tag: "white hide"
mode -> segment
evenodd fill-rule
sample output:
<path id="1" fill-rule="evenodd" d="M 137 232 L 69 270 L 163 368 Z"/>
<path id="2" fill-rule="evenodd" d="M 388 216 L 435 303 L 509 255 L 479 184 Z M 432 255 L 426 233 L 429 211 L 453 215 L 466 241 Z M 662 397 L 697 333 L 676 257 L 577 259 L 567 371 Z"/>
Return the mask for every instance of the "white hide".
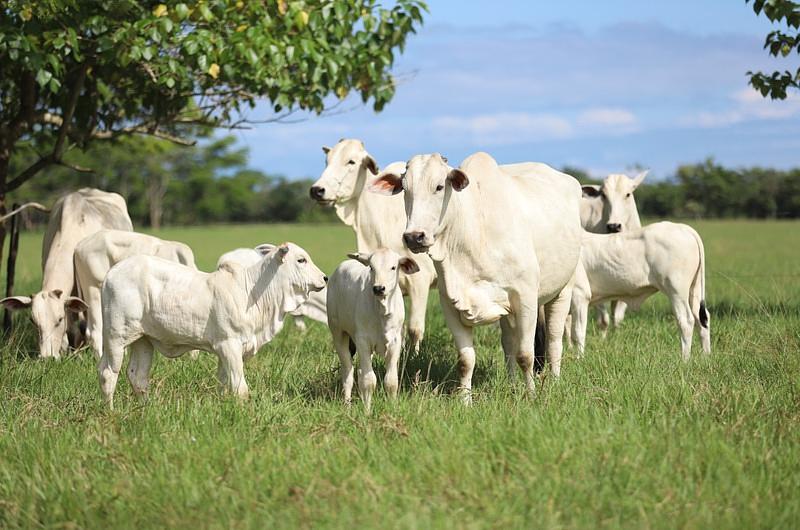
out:
<path id="1" fill-rule="evenodd" d="M 137 255 L 155 256 L 196 269 L 193 252 L 187 245 L 174 241 L 167 241 L 151 236 L 130 231 L 110 230 L 102 230 L 80 241 L 75 249 L 74 260 L 78 294 L 87 305 L 87 339 L 93 346 L 98 360 L 102 352 L 102 323 L 101 290 L 102 283 L 111 267 L 126 258 Z"/>
<path id="2" fill-rule="evenodd" d="M 365 193 L 365 189 L 374 181 L 378 172 L 377 164 L 365 149 L 363 142 L 351 139 L 342 139 L 332 148 L 323 148 L 326 154 L 326 167 L 321 176 L 311 188 L 312 198 L 322 204 L 333 204 L 338 217 L 355 231 L 358 252 L 370 253 L 380 248 L 388 248 L 408 258 L 412 254 L 403 246 L 402 237 L 405 225 L 405 213 L 402 197 L 388 197 Z M 413 349 L 417 351 L 424 336 L 425 320 L 429 290 L 437 278 L 432 261 L 425 255 L 415 257 L 421 271 L 411 276 L 401 274 L 400 283 L 401 291 L 409 297 L 408 333 Z M 396 162 L 386 167 L 383 172 L 403 171 L 404 163 Z"/>
<path id="3" fill-rule="evenodd" d="M 289 313 L 295 317 L 294 322 L 299 329 L 305 330 L 305 325 L 301 317 L 307 317 L 311 319 L 327 325 L 327 314 L 326 303 L 327 291 L 324 289 L 320 291 L 312 291 L 309 295 L 309 299 L 296 310 Z M 273 245 L 269 244 L 265 244 L 252 248 L 239 248 L 225 253 L 218 259 L 217 268 L 221 267 L 227 263 L 236 263 L 242 266 L 249 266 L 257 262 L 263 258 L 265 249 L 270 249 Z"/>
<path id="4" fill-rule="evenodd" d="M 212 352 L 218 356 L 217 375 L 222 388 L 243 397 L 248 395 L 248 387 L 244 377 L 243 362 L 252 355 L 281 329 L 285 316 L 305 302 L 310 291 L 318 291 L 325 287 L 326 276 L 314 264 L 303 249 L 291 243 L 284 243 L 267 254 L 262 260 L 248 267 L 228 264 L 210 274 L 152 256 L 136 256 L 125 259 L 110 269 L 102 286 L 103 330 L 103 354 L 98 367 L 101 389 L 109 405 L 113 409 L 113 395 L 126 347 L 130 346 L 128 377 L 136 394 L 144 394 L 147 389 L 154 348 L 169 357 L 177 357 L 192 349 Z"/>
<path id="5" fill-rule="evenodd" d="M 60 197 L 52 208 L 43 242 L 42 257 L 43 278 L 41 291 L 29 297 L 11 297 L 0 300 L 5 307 L 13 309 L 31 308 L 33 321 L 38 331 L 40 356 L 57 358 L 68 348 L 67 331 L 68 317 L 86 309 L 85 304 L 79 299 L 72 296 L 75 288 L 75 275 L 73 256 L 76 245 L 86 237 L 104 229 L 115 229 L 129 231 L 133 229 L 125 201 L 120 195 L 91 188 L 84 188 Z"/>
<path id="6" fill-rule="evenodd" d="M 327 300 L 328 308 L 328 323 L 340 361 L 340 370 L 345 402 L 350 404 L 353 382 L 352 344 L 359 358 L 359 392 L 368 412 L 371 407 L 371 397 L 377 382 L 371 363 L 373 353 L 386 358 L 386 369 L 384 386 L 390 398 L 396 398 L 399 385 L 398 374 L 398 363 L 401 349 L 404 318 L 404 304 L 399 285 L 400 273 L 415 274 L 419 269 L 414 260 L 388 249 L 379 249 L 372 254 L 362 253 L 349 255 L 352 259 L 344 262 L 336 269 L 329 280 Z"/>
<path id="7" fill-rule="evenodd" d="M 690 355 L 693 327 L 697 326 L 704 352 L 710 352 L 710 339 L 709 316 L 705 304 L 705 260 L 703 243 L 696 231 L 687 225 L 661 221 L 638 230 L 605 235 L 585 233 L 581 261 L 576 277 L 571 306 L 573 322 L 572 337 L 580 355 L 584 351 L 588 305 L 614 299 L 621 299 L 637 309 L 646 298 L 659 291 L 669 298 L 681 335 L 682 356 L 686 361 Z"/>
<path id="8" fill-rule="evenodd" d="M 470 400 L 475 354 L 473 346 L 473 326 L 500 321 L 503 348 L 509 365 L 516 359 L 525 376 L 527 388 L 533 393 L 534 338 L 539 305 L 545 305 L 547 348 L 552 372 L 556 377 L 560 374 L 563 328 L 569 305 L 572 282 L 580 251 L 581 229 L 579 212 L 581 192 L 576 180 L 543 164 L 526 163 L 500 167 L 487 153 L 476 153 L 467 158 L 458 170 L 451 168 L 439 154 L 414 156 L 408 163 L 404 175 L 383 175 L 371 189 L 382 194 L 404 192 L 407 215 L 404 243 L 416 252 L 427 252 L 436 266 L 441 303 L 446 322 L 453 333 L 460 358 L 460 383 L 466 402 Z"/>
<path id="9" fill-rule="evenodd" d="M 645 178 L 649 171 L 644 171 L 631 178 L 623 174 L 609 174 L 601 185 L 582 185 L 583 197 L 581 203 L 581 223 L 585 230 L 595 233 L 611 233 L 638 229 L 642 227 L 634 196 L 634 192 Z M 626 303 L 619 301 L 612 301 L 612 319 L 609 315 L 607 304 L 599 305 L 598 324 L 604 336 L 609 325 L 618 326 L 624 318 L 626 307 Z"/>

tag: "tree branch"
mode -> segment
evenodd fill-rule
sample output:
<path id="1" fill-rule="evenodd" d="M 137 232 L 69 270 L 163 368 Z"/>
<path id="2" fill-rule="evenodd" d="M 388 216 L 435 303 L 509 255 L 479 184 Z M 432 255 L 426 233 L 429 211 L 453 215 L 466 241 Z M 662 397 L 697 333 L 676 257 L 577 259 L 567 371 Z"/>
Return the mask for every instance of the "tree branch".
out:
<path id="1" fill-rule="evenodd" d="M 8 213 L 0 218 L 0 223 L 1 223 L 20 212 L 30 207 L 48 213 L 50 212 L 50 209 L 37 202 L 29 202 Z"/>

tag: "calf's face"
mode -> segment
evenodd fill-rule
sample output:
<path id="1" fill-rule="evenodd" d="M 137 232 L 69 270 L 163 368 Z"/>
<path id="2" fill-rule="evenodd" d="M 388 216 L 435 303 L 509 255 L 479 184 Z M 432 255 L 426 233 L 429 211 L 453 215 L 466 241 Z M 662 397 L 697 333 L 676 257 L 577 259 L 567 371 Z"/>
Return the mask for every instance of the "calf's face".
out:
<path id="1" fill-rule="evenodd" d="M 358 195 L 363 188 L 367 173 L 378 174 L 377 164 L 367 152 L 361 141 L 349 139 L 341 139 L 333 148 L 323 147 L 323 151 L 326 156 L 326 167 L 319 179 L 311 186 L 309 193 L 311 198 L 321 204 L 330 204 L 347 201 Z"/>
<path id="2" fill-rule="evenodd" d="M 600 187 L 590 186 L 583 186 L 584 197 L 601 199 L 603 203 L 603 213 L 602 222 L 607 232 L 614 233 L 629 230 L 637 225 L 638 213 L 633 193 L 646 176 L 647 170 L 633 178 L 620 174 L 609 174 Z"/>
<path id="3" fill-rule="evenodd" d="M 13 310 L 31 309 L 31 319 L 37 328 L 40 357 L 59 357 L 61 351 L 66 349 L 67 345 L 66 331 L 67 325 L 67 312 L 71 311 L 77 313 L 88 309 L 87 305 L 79 298 L 70 296 L 64 296 L 61 290 L 55 290 L 38 292 L 30 297 L 22 296 L 16 296 L 5 298 L 0 301 L 5 308 Z"/>
<path id="4" fill-rule="evenodd" d="M 379 298 L 384 298 L 393 293 L 398 287 L 399 272 L 401 271 L 407 274 L 412 274 L 419 271 L 419 267 L 413 259 L 399 255 L 390 249 L 382 248 L 371 254 L 365 253 L 352 253 L 347 256 L 357 260 L 370 269 L 370 280 L 372 293 Z"/>
<path id="5" fill-rule="evenodd" d="M 435 242 L 447 209 L 452 193 L 461 191 L 469 184 L 469 180 L 464 172 L 458 169 L 451 168 L 439 153 L 427 155 L 417 155 L 408 161 L 404 175 L 388 173 L 381 174 L 370 187 L 370 191 L 389 195 L 404 192 L 407 225 L 403 237 L 403 242 L 408 249 L 416 253 L 426 252 Z"/>
<path id="6" fill-rule="evenodd" d="M 328 277 L 312 261 L 307 252 L 296 244 L 287 242 L 276 247 L 268 244 L 260 245 L 256 250 L 265 253 L 275 252 L 278 260 L 280 261 L 279 270 L 282 275 L 287 278 L 291 286 L 304 292 L 319 291 L 325 288 Z"/>

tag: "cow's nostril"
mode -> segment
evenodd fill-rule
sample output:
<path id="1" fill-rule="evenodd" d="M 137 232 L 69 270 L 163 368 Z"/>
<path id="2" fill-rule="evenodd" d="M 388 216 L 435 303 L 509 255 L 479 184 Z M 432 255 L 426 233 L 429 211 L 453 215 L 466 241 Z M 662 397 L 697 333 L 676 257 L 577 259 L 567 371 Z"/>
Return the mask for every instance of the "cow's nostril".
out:
<path id="1" fill-rule="evenodd" d="M 403 237 L 405 243 L 407 247 L 419 246 L 423 244 L 425 240 L 425 233 L 420 231 L 416 231 L 414 232 L 409 232 L 404 234 Z"/>
<path id="2" fill-rule="evenodd" d="M 312 186 L 309 193 L 311 198 L 316 200 L 320 200 L 324 197 L 325 189 L 324 187 L 316 186 Z"/>
<path id="3" fill-rule="evenodd" d="M 612 233 L 616 233 L 620 232 L 622 228 L 621 224 L 617 223 L 609 223 L 608 225 L 607 223 L 607 228 L 608 232 Z"/>
<path id="4" fill-rule="evenodd" d="M 329 282 L 328 281 L 328 277 L 326 274 L 323 278 L 325 283 Z"/>
<path id="5" fill-rule="evenodd" d="M 375 285 L 377 286 L 373 286 L 373 290 L 374 294 L 379 295 L 380 295 L 384 294 L 386 289 L 385 286 L 381 286 Z"/>

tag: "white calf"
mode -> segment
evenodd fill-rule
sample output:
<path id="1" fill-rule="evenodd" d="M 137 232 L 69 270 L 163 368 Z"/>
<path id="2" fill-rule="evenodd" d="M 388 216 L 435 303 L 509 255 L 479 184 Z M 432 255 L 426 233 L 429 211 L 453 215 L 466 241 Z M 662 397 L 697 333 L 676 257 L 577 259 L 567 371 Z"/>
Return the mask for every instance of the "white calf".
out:
<path id="1" fill-rule="evenodd" d="M 390 249 L 382 248 L 372 253 L 347 254 L 355 261 L 344 261 L 334 272 L 329 281 L 327 301 L 328 313 L 328 323 L 341 364 L 341 374 L 345 402 L 350 404 L 353 382 L 353 368 L 351 353 L 357 353 L 359 358 L 359 392 L 368 412 L 371 406 L 371 397 L 377 382 L 371 360 L 373 352 L 386 357 L 386 371 L 384 386 L 390 398 L 395 398 L 399 387 L 398 368 L 404 320 L 404 307 L 402 294 L 398 284 L 399 273 L 412 274 L 420 270 L 414 259 L 403 257 Z"/>
<path id="2" fill-rule="evenodd" d="M 324 289 L 327 278 L 314 264 L 303 249 L 290 242 L 274 248 L 260 261 L 249 267 L 229 264 L 209 274 L 172 262 L 150 256 L 133 256 L 115 265 L 108 273 L 102 287 L 103 331 L 103 354 L 98 367 L 101 389 L 109 405 L 113 409 L 113 395 L 126 347 L 130 345 L 131 357 L 127 374 L 135 393 L 144 394 L 147 390 L 154 348 L 169 357 L 177 357 L 190 350 L 197 349 L 215 353 L 219 358 L 217 376 L 223 388 L 244 397 L 249 393 L 243 370 L 243 361 L 252 355 L 281 329 L 285 315 L 306 301 L 309 292 Z"/>
<path id="3" fill-rule="evenodd" d="M 710 317 L 705 305 L 705 263 L 703 243 L 697 232 L 687 225 L 661 221 L 638 230 L 606 235 L 586 233 L 584 237 L 581 258 L 576 274 L 571 303 L 573 344 L 577 346 L 579 356 L 584 351 L 588 306 L 613 299 L 623 299 L 636 310 L 646 298 L 659 291 L 663 292 L 669 299 L 680 329 L 683 360 L 690 357 L 693 327 L 697 326 L 704 352 L 710 353 Z"/>

